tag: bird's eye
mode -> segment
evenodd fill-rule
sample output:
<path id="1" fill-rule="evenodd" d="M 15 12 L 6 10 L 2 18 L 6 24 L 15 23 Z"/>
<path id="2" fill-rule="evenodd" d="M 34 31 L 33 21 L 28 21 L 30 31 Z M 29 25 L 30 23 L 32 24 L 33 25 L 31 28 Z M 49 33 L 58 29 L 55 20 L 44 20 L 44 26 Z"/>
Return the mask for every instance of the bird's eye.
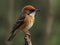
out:
<path id="1" fill-rule="evenodd" d="M 30 10 L 30 12 L 34 12 L 36 10 Z"/>

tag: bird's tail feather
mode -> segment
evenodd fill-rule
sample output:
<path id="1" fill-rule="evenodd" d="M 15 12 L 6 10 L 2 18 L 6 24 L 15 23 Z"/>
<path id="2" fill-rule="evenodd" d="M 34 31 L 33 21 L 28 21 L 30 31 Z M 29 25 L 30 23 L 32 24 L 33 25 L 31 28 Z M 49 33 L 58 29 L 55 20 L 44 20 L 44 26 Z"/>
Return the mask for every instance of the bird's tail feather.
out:
<path id="1" fill-rule="evenodd" d="M 12 39 L 14 38 L 16 34 L 11 34 L 9 38 L 8 37 L 8 41 L 14 40 Z"/>
<path id="2" fill-rule="evenodd" d="M 15 32 L 11 32 L 11 33 L 8 38 L 8 41 L 12 41 L 15 36 L 17 32 L 16 30 Z"/>

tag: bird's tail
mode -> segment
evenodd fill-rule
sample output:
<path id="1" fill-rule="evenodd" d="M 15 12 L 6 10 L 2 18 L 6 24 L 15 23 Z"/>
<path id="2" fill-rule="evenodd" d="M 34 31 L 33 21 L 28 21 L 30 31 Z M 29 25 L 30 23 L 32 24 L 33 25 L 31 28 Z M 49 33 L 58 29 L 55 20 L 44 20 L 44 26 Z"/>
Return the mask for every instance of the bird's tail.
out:
<path id="1" fill-rule="evenodd" d="M 14 40 L 12 39 L 14 38 L 16 34 L 11 34 L 9 38 L 8 37 L 8 41 Z"/>
<path id="2" fill-rule="evenodd" d="M 16 30 L 15 32 L 11 32 L 11 33 L 8 38 L 8 41 L 12 41 L 16 34 Z"/>

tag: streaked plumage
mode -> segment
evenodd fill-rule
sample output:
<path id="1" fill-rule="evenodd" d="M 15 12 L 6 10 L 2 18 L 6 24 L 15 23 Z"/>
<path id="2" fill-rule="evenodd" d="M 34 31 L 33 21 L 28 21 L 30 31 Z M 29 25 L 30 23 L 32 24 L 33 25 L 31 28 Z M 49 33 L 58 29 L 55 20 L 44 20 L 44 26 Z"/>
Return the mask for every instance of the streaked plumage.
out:
<path id="1" fill-rule="evenodd" d="M 22 10 L 22 13 L 16 23 L 15 25 L 14 23 L 14 26 L 12 30 L 11 35 L 8 40 L 9 41 L 13 39 L 16 34 L 16 32 L 19 31 L 16 29 L 19 29 L 21 31 L 26 32 L 27 31 L 33 26 L 35 17 L 34 18 L 36 11 L 35 7 L 34 7 L 30 5 L 27 5 L 29 6 L 25 6 Z"/>

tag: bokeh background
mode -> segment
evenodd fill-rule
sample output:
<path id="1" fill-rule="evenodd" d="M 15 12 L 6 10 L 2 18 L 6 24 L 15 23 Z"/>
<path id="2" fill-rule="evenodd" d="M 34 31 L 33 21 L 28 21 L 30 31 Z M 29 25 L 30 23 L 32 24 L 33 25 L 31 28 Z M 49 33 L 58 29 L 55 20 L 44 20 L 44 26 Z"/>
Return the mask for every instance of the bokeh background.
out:
<path id="1" fill-rule="evenodd" d="M 40 11 L 40 12 L 36 14 L 35 19 L 36 17 L 34 26 L 30 29 L 31 36 L 32 40 L 31 38 L 32 42 L 32 44 L 35 45 L 60 45 L 60 0 L 0 0 L 0 45 L 24 45 L 24 36 L 25 36 L 23 32 L 18 33 L 14 39 L 14 40 L 10 42 L 11 43 L 6 42 L 7 36 L 8 38 L 9 33 L 11 30 L 13 26 L 13 25 L 16 21 L 19 16 L 20 13 L 22 8 L 26 5 L 32 5 L 41 10 Z"/>

